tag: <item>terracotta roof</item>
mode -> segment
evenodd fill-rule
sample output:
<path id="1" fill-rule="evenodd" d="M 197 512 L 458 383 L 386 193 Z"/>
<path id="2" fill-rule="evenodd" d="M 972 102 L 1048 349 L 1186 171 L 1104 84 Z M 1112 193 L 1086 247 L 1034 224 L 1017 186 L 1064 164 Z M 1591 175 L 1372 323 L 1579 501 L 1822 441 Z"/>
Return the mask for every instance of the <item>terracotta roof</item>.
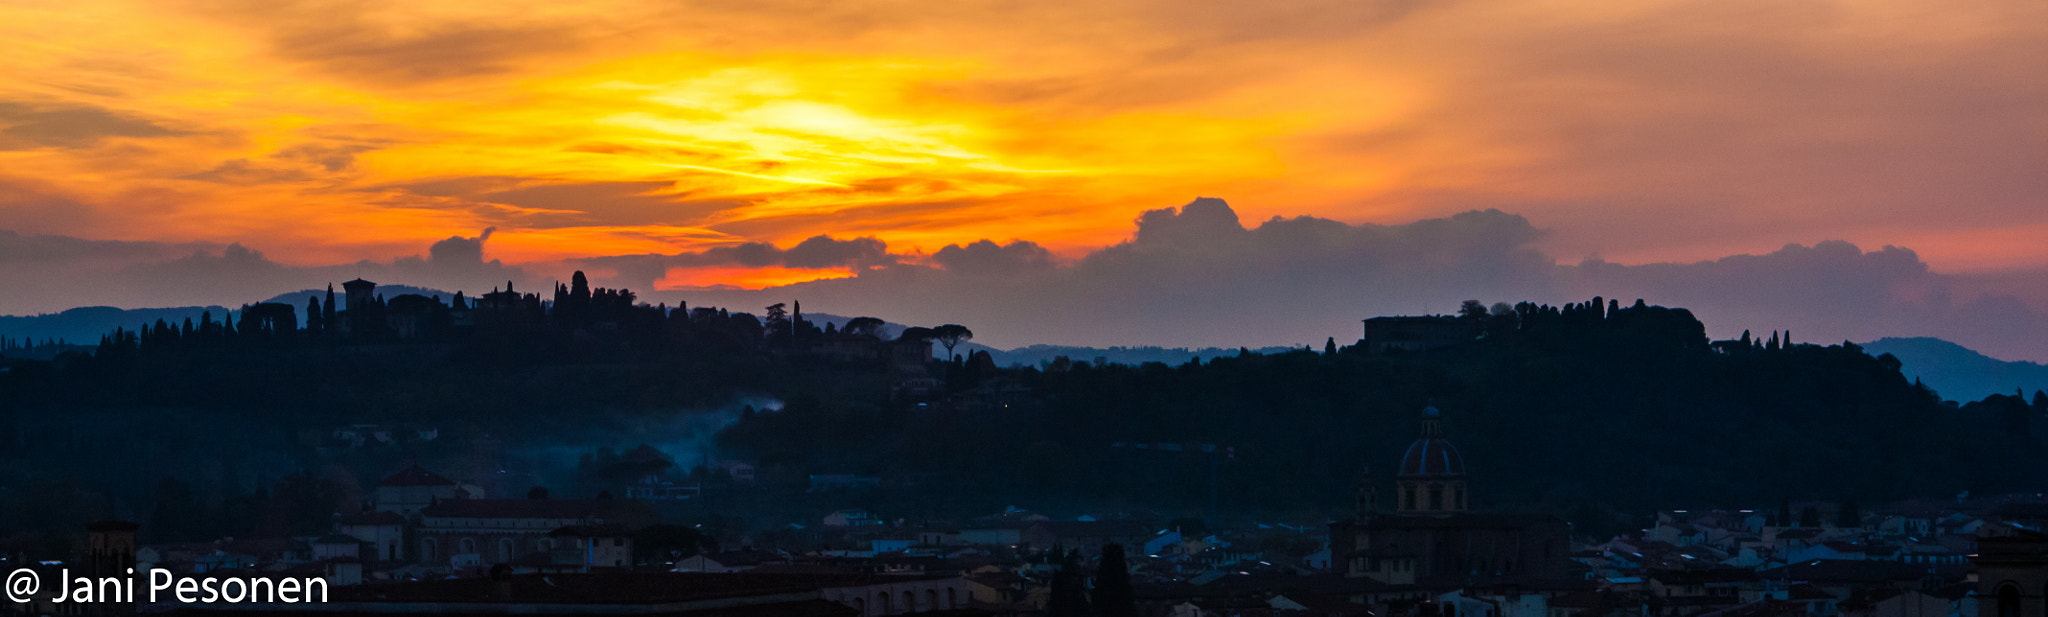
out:
<path id="1" fill-rule="evenodd" d="M 422 509 L 422 515 L 432 518 L 486 518 L 599 519 L 606 523 L 615 522 L 619 519 L 652 515 L 650 507 L 636 501 L 609 499 L 573 500 L 539 499 L 454 499 L 441 501 Z"/>
<path id="2" fill-rule="evenodd" d="M 380 511 L 368 511 L 352 514 L 342 515 L 337 520 L 338 524 L 349 525 L 403 525 L 405 521 L 404 517 L 394 512 Z"/>
<path id="3" fill-rule="evenodd" d="M 1707 584 L 1755 581 L 1760 579 L 1755 571 L 1747 568 L 1713 568 L 1711 569 L 1685 570 L 1661 570 L 1650 573 L 1650 577 L 1665 584 Z"/>
<path id="4" fill-rule="evenodd" d="M 426 470 L 417 464 L 414 464 L 387 477 L 378 483 L 378 487 L 452 486 L 456 485 L 456 482 Z"/>
<path id="5" fill-rule="evenodd" d="M 554 537 L 601 538 L 631 535 L 631 530 L 624 525 L 616 524 L 604 524 L 602 525 L 577 525 L 565 526 L 551 531 L 546 535 Z"/>
<path id="6" fill-rule="evenodd" d="M 1874 582 L 1919 580 L 1927 576 L 1930 569 L 1938 571 L 1945 576 L 1956 577 L 1970 566 L 1964 565 L 1938 565 L 1933 567 L 1882 560 L 1862 560 L 1830 559 L 1804 561 L 1760 572 L 1761 577 L 1787 579 L 1793 581 L 1816 582 Z"/>
<path id="7" fill-rule="evenodd" d="M 134 532 L 139 528 L 139 524 L 134 522 L 114 520 L 106 520 L 87 524 L 88 531 L 99 532 Z"/>

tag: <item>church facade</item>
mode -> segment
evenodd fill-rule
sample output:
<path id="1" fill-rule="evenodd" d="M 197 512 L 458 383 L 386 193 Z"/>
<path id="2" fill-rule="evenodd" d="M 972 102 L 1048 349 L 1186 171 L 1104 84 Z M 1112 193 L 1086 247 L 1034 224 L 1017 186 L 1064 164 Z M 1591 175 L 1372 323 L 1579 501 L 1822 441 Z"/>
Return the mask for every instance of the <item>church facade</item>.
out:
<path id="1" fill-rule="evenodd" d="M 1571 569 L 1569 528 L 1564 521 L 1552 515 L 1474 512 L 1462 454 L 1444 435 L 1438 410 L 1432 406 L 1423 412 L 1421 435 L 1403 452 L 1395 479 L 1391 511 L 1382 511 L 1378 482 L 1367 473 L 1358 485 L 1356 518 L 1331 524 L 1332 565 L 1350 577 L 1370 579 L 1388 587 L 1389 591 L 1409 590 L 1425 593 L 1482 587 L 1492 589 L 1511 587 L 1531 591 L 1584 585 Z"/>

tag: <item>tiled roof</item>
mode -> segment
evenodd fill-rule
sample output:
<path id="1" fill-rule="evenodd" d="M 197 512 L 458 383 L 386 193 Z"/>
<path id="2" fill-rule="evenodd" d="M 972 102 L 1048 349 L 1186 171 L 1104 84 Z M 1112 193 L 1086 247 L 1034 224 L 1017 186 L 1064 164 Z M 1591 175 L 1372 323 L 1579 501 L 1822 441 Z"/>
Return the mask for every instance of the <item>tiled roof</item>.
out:
<path id="1" fill-rule="evenodd" d="M 452 499 L 438 502 L 423 509 L 422 514 L 429 518 L 468 518 L 487 519 L 500 518 L 571 519 L 600 519 L 608 523 L 626 517 L 650 516 L 652 511 L 644 504 L 628 500 L 602 499 L 582 500 L 530 499 Z"/>
<path id="2" fill-rule="evenodd" d="M 456 485 L 456 482 L 426 470 L 418 465 L 414 464 L 387 477 L 378 483 L 378 487 L 452 486 Z"/>
<path id="3" fill-rule="evenodd" d="M 345 525 L 401 525 L 405 523 L 404 517 L 394 512 L 380 511 L 369 511 L 353 514 L 343 515 L 338 518 L 338 523 Z"/>

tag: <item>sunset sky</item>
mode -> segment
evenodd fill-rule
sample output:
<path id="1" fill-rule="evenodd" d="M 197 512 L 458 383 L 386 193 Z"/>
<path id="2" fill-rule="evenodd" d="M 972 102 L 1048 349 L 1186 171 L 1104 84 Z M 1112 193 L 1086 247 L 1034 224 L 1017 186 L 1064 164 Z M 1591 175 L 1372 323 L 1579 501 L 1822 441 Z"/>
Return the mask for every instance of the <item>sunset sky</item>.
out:
<path id="1" fill-rule="evenodd" d="M 1969 279 L 1956 289 L 2015 295 L 2042 311 L 2048 244 L 2048 3 L 2026 0 L 1948 3 L 1931 0 L 1487 0 L 948 2 L 758 0 L 549 2 L 0 0 L 0 230 L 137 252 L 135 259 L 236 258 L 229 245 L 289 269 L 397 263 L 449 238 L 480 238 L 481 258 L 559 278 L 557 265 L 599 268 L 608 255 L 694 255 L 761 242 L 785 250 L 812 236 L 876 240 L 888 262 L 929 265 L 945 247 L 1024 240 L 1050 262 L 1068 265 L 1131 239 L 1139 215 L 1206 196 L 1225 199 L 1248 229 L 1275 217 L 1309 216 L 1354 225 L 1393 225 L 1497 208 L 1538 228 L 1526 247 L 1560 263 L 1692 263 L 1840 239 L 1867 250 L 1905 246 L 1931 271 Z M 762 287 L 863 274 L 861 262 L 776 263 L 703 257 L 663 263 L 654 288 Z M 48 250 L 0 252 L 0 270 L 56 259 Z M 64 260 L 92 261 L 115 249 L 84 248 Z M 6 312 L 63 308 L 17 300 Z"/>

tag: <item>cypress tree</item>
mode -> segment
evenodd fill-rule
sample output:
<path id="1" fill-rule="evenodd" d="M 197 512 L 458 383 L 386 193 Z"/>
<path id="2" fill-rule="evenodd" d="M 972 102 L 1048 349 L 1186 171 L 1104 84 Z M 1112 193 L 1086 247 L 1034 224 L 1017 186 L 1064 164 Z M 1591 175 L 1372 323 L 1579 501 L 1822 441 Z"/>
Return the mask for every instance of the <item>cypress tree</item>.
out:
<path id="1" fill-rule="evenodd" d="M 327 287 L 322 310 L 322 320 L 324 324 L 331 324 L 335 323 L 336 313 L 337 309 L 335 307 L 336 300 L 331 282 Z"/>
<path id="2" fill-rule="evenodd" d="M 1097 574 L 1093 603 L 1097 617 L 1136 617 L 1135 603 L 1123 546 L 1114 542 L 1104 546 Z"/>
<path id="3" fill-rule="evenodd" d="M 1836 526 L 1840 528 L 1850 529 L 1862 527 L 1862 520 L 1857 502 L 1853 500 L 1847 500 L 1841 503 Z"/>
<path id="4" fill-rule="evenodd" d="M 1077 555 L 1070 552 L 1063 555 L 1061 565 L 1055 574 L 1050 587 L 1050 592 L 1046 607 L 1046 617 L 1089 617 L 1091 613 L 1089 604 L 1083 588 L 1083 581 L 1076 564 Z"/>

